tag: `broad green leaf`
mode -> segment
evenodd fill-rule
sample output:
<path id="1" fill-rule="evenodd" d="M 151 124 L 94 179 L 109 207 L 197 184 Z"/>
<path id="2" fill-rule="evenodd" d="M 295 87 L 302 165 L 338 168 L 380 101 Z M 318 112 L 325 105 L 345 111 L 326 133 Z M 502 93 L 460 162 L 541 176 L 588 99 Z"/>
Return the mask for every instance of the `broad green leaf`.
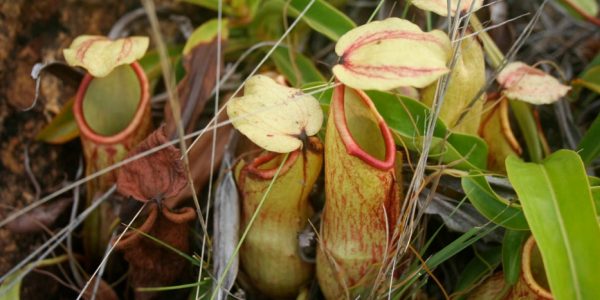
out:
<path id="1" fill-rule="evenodd" d="M 455 293 L 460 292 L 467 291 L 478 284 L 485 277 L 491 275 L 502 260 L 502 248 L 498 246 L 479 253 L 465 266 L 460 276 L 457 284 L 455 288 Z"/>
<path id="2" fill-rule="evenodd" d="M 147 52 L 138 62 L 144 71 L 149 83 L 150 89 L 151 91 L 161 78 L 162 70 L 160 63 L 160 58 L 159 54 L 157 50 L 154 49 Z M 176 66 L 176 76 L 179 80 L 183 75 L 181 70 L 182 68 L 179 62 L 181 58 L 181 52 L 183 48 L 179 46 L 168 47 L 168 54 L 172 64 Z"/>
<path id="3" fill-rule="evenodd" d="M 600 154 L 600 117 L 598 115 L 586 133 L 583 137 L 578 147 L 580 156 L 582 160 L 586 166 L 591 164 Z"/>
<path id="4" fill-rule="evenodd" d="M 600 186 L 594 186 L 590 188 L 592 189 L 591 190 L 595 205 L 596 209 L 596 213 L 599 217 L 600 215 Z"/>
<path id="5" fill-rule="evenodd" d="M 518 281 L 521 270 L 521 262 L 523 245 L 530 233 L 529 231 L 524 231 L 506 230 L 502 244 L 502 260 L 504 279 L 509 285 L 514 285 Z"/>
<path id="6" fill-rule="evenodd" d="M 383 92 L 371 91 L 366 93 L 368 94 L 383 117 L 388 125 L 400 140 L 400 144 L 406 145 L 410 150 L 417 151 L 421 151 L 422 147 L 422 139 L 425 133 L 426 123 L 430 114 L 429 108 L 416 100 Z M 434 131 L 434 137 L 430 154 L 431 157 L 441 158 L 442 163 L 458 163 L 455 167 L 461 169 L 485 169 L 487 161 L 487 146 L 484 141 L 475 136 L 453 133 L 448 130 L 441 120 L 437 121 Z M 447 135 L 447 142 L 443 142 Z"/>
<path id="7" fill-rule="evenodd" d="M 62 144 L 70 141 L 79 136 L 79 131 L 73 113 L 73 109 L 74 97 L 64 104 L 59 113 L 53 118 L 51 122 L 47 125 L 37 134 L 36 139 L 51 144 Z"/>
<path id="8" fill-rule="evenodd" d="M 597 281 L 597 274 L 600 269 L 600 260 L 597 255 L 600 251 L 600 227 L 595 213 L 596 209 L 592 197 L 588 180 L 583 163 L 577 153 L 569 150 L 560 150 L 546 158 L 541 164 L 526 163 L 512 156 L 507 159 L 506 164 L 509 178 L 518 195 L 526 217 L 541 253 L 551 291 L 555 299 L 600 299 L 600 286 Z"/>
<path id="9" fill-rule="evenodd" d="M 194 30 L 194 31 L 188 39 L 183 49 L 183 55 L 187 55 L 192 49 L 200 44 L 207 44 L 218 37 L 219 25 L 218 19 L 212 19 L 207 21 Z M 225 19 L 220 22 L 221 32 L 221 39 L 226 40 L 229 34 L 228 25 L 228 21 Z"/>
<path id="10" fill-rule="evenodd" d="M 278 47 L 271 56 L 271 58 L 279 72 L 285 76 L 292 86 L 299 87 L 311 82 L 321 82 L 326 80 L 314 65 L 311 60 L 300 53 L 292 52 L 291 48 L 282 47 Z"/>
<path id="11" fill-rule="evenodd" d="M 479 154 L 482 154 L 483 149 L 487 149 L 485 143 L 475 136 L 453 133 L 446 139 L 434 136 L 432 139 L 428 157 L 434 161 L 439 161 L 447 164 L 451 164 L 453 168 L 462 170 L 485 169 L 485 161 L 479 158 Z M 394 133 L 397 144 L 405 146 L 410 150 L 418 152 L 422 151 L 424 136 L 410 137 L 401 135 L 390 126 Z M 464 144 L 456 144 L 457 141 Z M 473 150 L 478 149 L 477 152 Z M 452 138 L 455 142 L 451 141 Z"/>
<path id="12" fill-rule="evenodd" d="M 356 25 L 351 19 L 324 0 L 315 0 L 315 1 L 305 14 L 303 20 L 313 29 L 334 41 L 337 41 L 342 35 L 356 26 Z M 288 13 L 290 16 L 295 17 L 312 1 L 310 0 L 292 0 L 289 2 Z M 272 0 L 281 4 L 283 8 L 287 1 L 283 0 Z"/>
<path id="13" fill-rule="evenodd" d="M 429 108 L 417 100 L 402 96 L 397 96 L 386 92 L 368 91 L 367 93 L 393 133 L 397 144 L 404 146 L 413 151 L 421 151 L 423 137 L 430 112 Z M 483 140 L 475 136 L 450 132 L 442 121 L 438 120 L 435 124 L 430 157 L 440 159 L 444 163 L 455 163 L 454 168 L 466 170 L 477 169 L 485 169 L 487 162 L 487 145 Z M 326 116 L 331 96 L 331 89 L 314 95 L 319 101 Z M 315 87 L 324 83 L 315 84 Z"/>
<path id="14" fill-rule="evenodd" d="M 463 188 L 467 196 L 473 205 L 480 213 L 493 222 L 504 227 L 515 230 L 526 230 L 529 228 L 521 207 L 516 203 L 507 200 L 497 195 L 493 190 L 482 174 L 478 172 L 472 172 L 467 176 L 462 176 L 461 183 Z"/>

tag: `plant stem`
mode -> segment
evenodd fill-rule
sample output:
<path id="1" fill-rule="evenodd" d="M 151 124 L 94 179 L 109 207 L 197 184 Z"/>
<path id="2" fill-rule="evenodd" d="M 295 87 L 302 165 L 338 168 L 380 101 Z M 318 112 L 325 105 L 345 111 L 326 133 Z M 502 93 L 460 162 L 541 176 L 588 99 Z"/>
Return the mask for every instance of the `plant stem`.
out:
<path id="1" fill-rule="evenodd" d="M 530 158 L 534 162 L 540 162 L 543 158 L 543 151 L 542 151 L 540 138 L 538 134 L 536 123 L 531 110 L 530 105 L 522 101 L 510 99 L 510 105 L 525 140 Z M 472 15 L 470 19 L 470 23 L 476 33 L 477 32 L 479 37 L 483 44 L 486 53 L 492 66 L 497 69 L 503 66 L 506 60 L 502 52 L 497 46 L 493 40 L 486 31 L 476 15 Z"/>
<path id="2" fill-rule="evenodd" d="M 541 141 L 539 137 L 536 122 L 531 111 L 529 104 L 518 100 L 510 100 L 510 106 L 513 111 L 527 145 L 527 149 L 531 160 L 538 163 L 542 161 L 544 154 L 541 145 Z"/>

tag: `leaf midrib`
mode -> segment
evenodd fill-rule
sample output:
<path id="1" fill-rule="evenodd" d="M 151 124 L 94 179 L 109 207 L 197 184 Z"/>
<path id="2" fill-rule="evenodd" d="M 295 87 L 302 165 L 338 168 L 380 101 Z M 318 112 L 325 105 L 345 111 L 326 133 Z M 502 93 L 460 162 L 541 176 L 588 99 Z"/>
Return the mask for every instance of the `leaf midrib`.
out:
<path id="1" fill-rule="evenodd" d="M 555 210 L 557 213 L 557 218 L 561 234 L 563 238 L 562 240 L 566 241 L 565 245 L 565 249 L 567 253 L 567 258 L 569 262 L 569 267 L 571 275 L 570 278 L 572 278 L 572 285 L 575 291 L 576 297 L 578 299 L 582 299 L 581 291 L 580 291 L 578 283 L 579 281 L 575 267 L 575 262 L 573 256 L 573 251 L 570 246 L 570 240 L 565 228 L 564 222 L 560 213 L 560 208 L 558 204 L 558 199 L 556 198 L 556 194 L 548 173 L 545 166 L 541 164 L 540 168 L 550 192 L 550 197 Z"/>

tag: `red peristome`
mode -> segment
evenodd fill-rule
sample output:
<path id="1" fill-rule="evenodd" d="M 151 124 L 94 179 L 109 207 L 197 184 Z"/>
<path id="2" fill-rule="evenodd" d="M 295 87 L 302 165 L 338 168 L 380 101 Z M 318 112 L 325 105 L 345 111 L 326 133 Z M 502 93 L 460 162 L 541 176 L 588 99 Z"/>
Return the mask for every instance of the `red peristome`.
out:
<path id="1" fill-rule="evenodd" d="M 254 159 L 250 164 L 246 166 L 246 170 L 249 175 L 255 176 L 262 179 L 272 179 L 275 175 L 279 168 L 279 164 L 271 168 L 267 169 L 260 169 L 261 166 L 280 156 L 280 153 L 269 152 Z M 284 174 L 295 162 L 298 157 L 305 150 L 297 150 L 290 153 L 289 156 L 281 168 L 280 174 Z M 307 143 L 302 147 L 307 147 L 306 151 L 315 151 L 322 152 L 322 145 L 318 138 L 314 137 L 309 137 Z"/>
<path id="2" fill-rule="evenodd" d="M 98 144 L 113 144 L 122 142 L 125 138 L 133 133 L 138 127 L 147 112 L 143 109 L 138 109 L 142 107 L 148 106 L 150 101 L 149 90 L 149 84 L 146 76 L 140 65 L 136 61 L 130 65 L 139 81 L 141 93 L 137 111 L 128 126 L 120 132 L 114 135 L 108 136 L 101 135 L 93 131 L 89 126 L 85 119 L 83 112 L 83 102 L 86 91 L 94 77 L 88 73 L 84 77 L 78 89 L 73 107 L 74 115 L 81 134 L 91 141 Z"/>
<path id="3" fill-rule="evenodd" d="M 272 179 L 275 175 L 279 167 L 279 163 L 272 168 L 266 169 L 260 169 L 260 166 L 266 164 L 274 159 L 278 158 L 282 154 L 278 153 L 269 152 L 256 158 L 246 167 L 248 173 L 259 178 L 264 179 Z M 280 174 L 284 174 L 294 163 L 298 157 L 301 151 L 297 150 L 290 153 L 289 157 L 281 168 Z"/>
<path id="4" fill-rule="evenodd" d="M 384 140 L 386 152 L 384 160 L 377 159 L 362 149 L 354 139 L 351 134 L 347 125 L 344 104 L 344 100 L 346 85 L 340 84 L 335 89 L 333 95 L 332 104 L 335 108 L 333 115 L 336 127 L 345 146 L 348 154 L 358 157 L 366 163 L 381 170 L 387 170 L 393 168 L 395 161 L 395 144 L 390 130 L 381 116 L 377 111 L 369 97 L 361 90 L 354 90 L 362 101 L 370 108 L 376 118 Z"/>

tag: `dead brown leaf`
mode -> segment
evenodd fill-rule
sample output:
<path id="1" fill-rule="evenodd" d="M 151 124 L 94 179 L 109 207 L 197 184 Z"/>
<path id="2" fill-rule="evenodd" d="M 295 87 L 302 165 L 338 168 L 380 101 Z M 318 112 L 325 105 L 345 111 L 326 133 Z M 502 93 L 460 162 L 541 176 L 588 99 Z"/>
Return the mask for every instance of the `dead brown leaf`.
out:
<path id="1" fill-rule="evenodd" d="M 40 206 L 18 217 L 6 225 L 8 229 L 15 233 L 32 233 L 39 232 L 52 226 L 57 219 L 71 203 L 72 199 L 70 198 L 60 198 L 48 204 Z"/>
<path id="2" fill-rule="evenodd" d="M 178 85 L 178 93 L 181 104 L 181 118 L 187 134 L 196 128 L 198 120 L 210 98 L 214 86 L 216 81 L 216 62 L 217 40 L 216 38 L 209 43 L 200 43 L 189 52 L 189 54 L 183 57 L 183 65 L 186 71 L 186 75 Z M 168 103 L 165 107 L 165 116 L 167 136 L 172 136 L 175 132 L 176 125 L 174 121 L 170 105 Z"/>
<path id="3" fill-rule="evenodd" d="M 123 195 L 132 197 L 139 201 L 160 200 L 173 197 L 179 193 L 187 184 L 184 167 L 180 158 L 181 154 L 179 150 L 172 145 L 159 151 L 136 160 L 122 167 L 119 172 L 117 178 L 117 190 Z M 145 151 L 168 142 L 163 126 L 152 133 L 128 154 L 127 158 L 131 157 Z"/>
<path id="4" fill-rule="evenodd" d="M 153 287 L 166 286 L 174 283 L 181 275 L 189 263 L 186 259 L 169 249 L 144 236 L 138 232 L 131 231 L 126 234 L 116 247 L 124 253 L 124 258 L 129 262 L 130 272 L 130 282 L 134 288 L 143 287 Z M 155 203 L 151 203 L 148 208 L 148 212 L 145 222 L 137 229 L 185 253 L 189 251 L 188 223 L 196 218 L 194 209 L 187 207 L 177 211 L 172 211 L 165 205 L 160 207 Z M 160 294 L 149 292 L 142 292 L 136 291 L 136 299 L 158 299 Z"/>

